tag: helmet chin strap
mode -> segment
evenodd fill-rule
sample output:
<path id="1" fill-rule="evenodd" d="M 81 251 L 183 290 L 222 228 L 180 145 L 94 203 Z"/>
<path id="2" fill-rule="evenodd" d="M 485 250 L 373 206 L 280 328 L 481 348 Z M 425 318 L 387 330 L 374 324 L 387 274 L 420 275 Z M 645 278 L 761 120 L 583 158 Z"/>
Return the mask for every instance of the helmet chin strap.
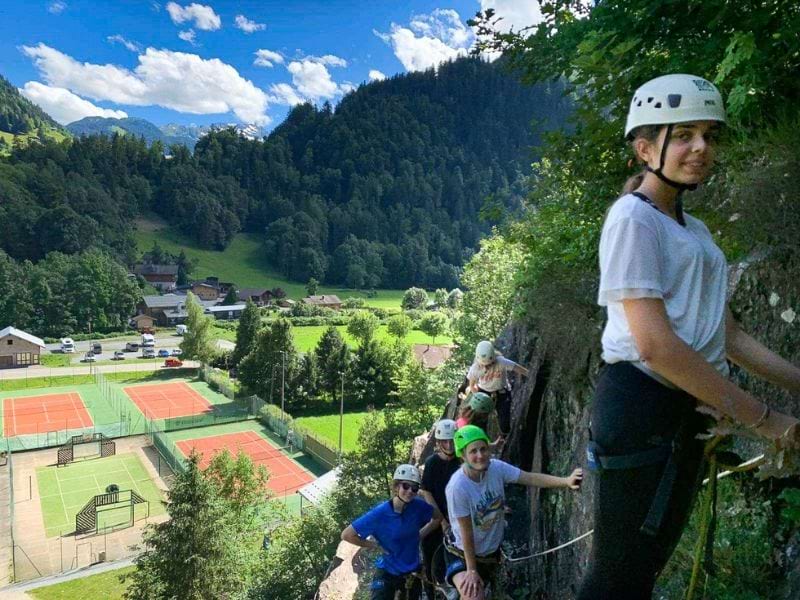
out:
<path id="1" fill-rule="evenodd" d="M 674 125 L 670 123 L 667 127 L 665 138 L 660 155 L 659 166 L 657 169 L 652 169 L 649 165 L 645 165 L 645 170 L 654 174 L 663 182 L 678 191 L 678 195 L 676 199 L 676 217 L 678 222 L 683 225 L 685 222 L 683 214 L 683 210 L 682 193 L 687 190 L 691 191 L 697 188 L 699 184 L 686 184 L 678 182 L 668 178 L 663 172 L 665 164 L 666 154 Z"/>

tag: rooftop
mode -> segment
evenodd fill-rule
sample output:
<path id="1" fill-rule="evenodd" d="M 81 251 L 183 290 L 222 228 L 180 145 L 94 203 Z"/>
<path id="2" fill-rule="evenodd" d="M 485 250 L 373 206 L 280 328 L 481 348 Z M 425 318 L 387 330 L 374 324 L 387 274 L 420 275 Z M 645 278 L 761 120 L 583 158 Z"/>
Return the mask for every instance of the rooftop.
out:
<path id="1" fill-rule="evenodd" d="M 24 340 L 41 347 L 45 347 L 44 341 L 41 339 L 28 333 L 10 326 L 0 330 L 0 338 L 2 338 L 11 335 Z"/>

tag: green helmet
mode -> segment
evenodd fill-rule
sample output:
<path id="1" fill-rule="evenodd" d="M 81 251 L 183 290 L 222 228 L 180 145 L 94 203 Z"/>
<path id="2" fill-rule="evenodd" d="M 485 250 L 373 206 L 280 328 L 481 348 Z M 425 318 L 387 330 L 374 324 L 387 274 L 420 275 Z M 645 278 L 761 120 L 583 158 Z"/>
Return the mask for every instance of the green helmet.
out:
<path id="1" fill-rule="evenodd" d="M 454 442 L 456 454 L 460 456 L 465 448 L 471 443 L 479 440 L 483 440 L 489 445 L 490 441 L 484 430 L 477 426 L 473 425 L 465 425 L 456 431 L 454 438 Z"/>
<path id="2" fill-rule="evenodd" d="M 474 412 L 483 413 L 490 413 L 494 408 L 494 402 L 488 394 L 481 392 L 474 392 L 470 397 L 468 401 L 468 405 Z"/>

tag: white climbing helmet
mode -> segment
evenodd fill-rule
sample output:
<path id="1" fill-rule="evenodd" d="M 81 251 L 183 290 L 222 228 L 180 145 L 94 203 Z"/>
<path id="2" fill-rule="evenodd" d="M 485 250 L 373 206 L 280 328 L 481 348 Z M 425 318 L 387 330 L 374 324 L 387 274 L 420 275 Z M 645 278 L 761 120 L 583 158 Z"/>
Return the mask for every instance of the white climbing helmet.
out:
<path id="1" fill-rule="evenodd" d="M 726 116 L 722 96 L 716 87 L 704 78 L 687 74 L 671 74 L 652 79 L 638 88 L 633 96 L 628 113 L 625 129 L 626 139 L 635 128 L 645 125 L 665 125 L 704 120 L 709 120 L 726 123 Z"/>
<path id="2" fill-rule="evenodd" d="M 438 421 L 435 428 L 434 437 L 437 440 L 452 440 L 454 437 L 456 429 L 456 422 L 451 419 L 443 419 Z"/>
<path id="3" fill-rule="evenodd" d="M 475 354 L 475 358 L 478 363 L 485 366 L 492 362 L 495 357 L 495 350 L 492 342 L 485 340 L 477 343 Z"/>
<path id="4" fill-rule="evenodd" d="M 408 464 L 400 464 L 395 470 L 393 480 L 398 481 L 407 481 L 419 484 L 421 483 L 421 479 L 419 471 L 415 466 Z"/>

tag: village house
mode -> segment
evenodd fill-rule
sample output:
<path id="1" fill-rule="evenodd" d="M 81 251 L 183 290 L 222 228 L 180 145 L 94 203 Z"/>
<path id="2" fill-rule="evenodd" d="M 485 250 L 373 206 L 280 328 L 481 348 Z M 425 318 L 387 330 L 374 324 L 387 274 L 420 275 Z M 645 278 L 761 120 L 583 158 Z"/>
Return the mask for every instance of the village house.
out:
<path id="1" fill-rule="evenodd" d="M 156 325 L 156 319 L 150 315 L 144 314 L 140 314 L 131 319 L 131 323 L 136 330 L 143 332 L 150 330 Z"/>
<path id="2" fill-rule="evenodd" d="M 0 368 L 26 367 L 40 364 L 40 353 L 45 347 L 43 340 L 26 332 L 25 332 L 10 326 L 0 330 Z"/>
<path id="3" fill-rule="evenodd" d="M 205 281 L 197 281 L 192 283 L 189 289 L 199 300 L 210 301 L 217 301 L 220 297 L 220 290 L 214 285 Z"/>
<path id="4" fill-rule="evenodd" d="M 413 347 L 413 352 L 417 361 L 421 363 L 423 367 L 433 369 L 442 365 L 452 354 L 454 346 L 434 346 L 427 344 L 415 344 Z"/>
<path id="5" fill-rule="evenodd" d="M 180 294 L 167 294 L 163 295 L 154 295 L 144 296 L 142 300 L 137 307 L 137 311 L 138 315 L 146 315 L 153 318 L 157 326 L 166 327 L 184 323 L 188 315 L 186 308 L 187 296 Z M 213 300 L 208 301 L 200 299 L 199 302 L 205 309 L 216 305 L 217 301 Z"/>
<path id="6" fill-rule="evenodd" d="M 246 306 L 245 304 L 237 304 L 233 305 L 219 305 L 205 308 L 205 313 L 214 316 L 215 319 L 220 320 L 230 320 L 239 319 Z"/>
<path id="7" fill-rule="evenodd" d="M 134 273 L 140 276 L 148 283 L 157 289 L 162 292 L 168 292 L 175 289 L 177 283 L 178 265 L 172 265 L 139 264 L 135 266 Z"/>
<path id="8" fill-rule="evenodd" d="M 272 299 L 272 294 L 270 290 L 265 288 L 243 288 L 238 291 L 238 298 L 241 303 L 250 300 L 258 306 L 264 306 L 269 305 Z"/>
<path id="9" fill-rule="evenodd" d="M 303 299 L 303 302 L 307 304 L 328 308 L 335 310 L 341 309 L 342 301 L 335 295 L 317 295 L 313 296 L 309 296 Z"/>

